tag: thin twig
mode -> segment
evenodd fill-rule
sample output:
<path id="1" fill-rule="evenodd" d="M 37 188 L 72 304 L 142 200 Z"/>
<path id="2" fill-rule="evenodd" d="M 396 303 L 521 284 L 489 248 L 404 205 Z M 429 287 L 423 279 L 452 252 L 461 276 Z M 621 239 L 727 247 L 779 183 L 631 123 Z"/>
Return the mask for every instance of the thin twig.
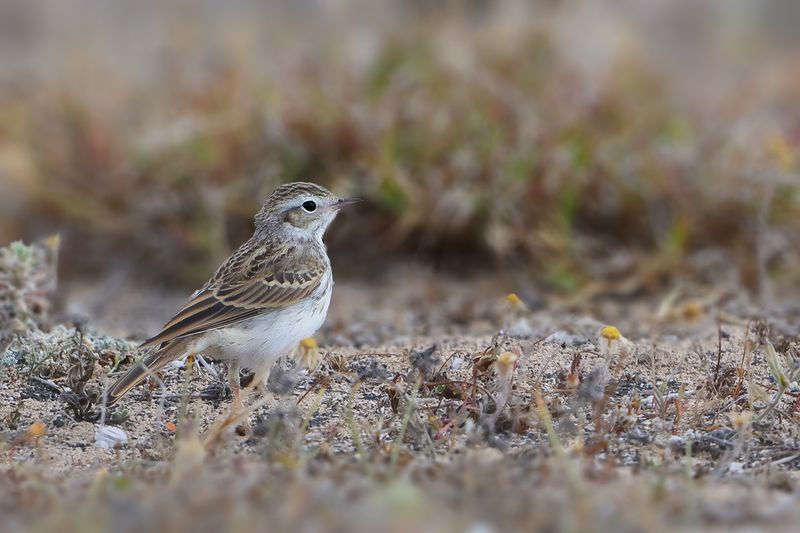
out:
<path id="1" fill-rule="evenodd" d="M 396 467 L 400 452 L 407 428 L 416 405 L 416 400 L 419 390 L 419 382 L 413 389 L 410 398 L 407 400 L 399 433 L 396 441 L 392 448 L 390 463 L 390 471 L 393 476 L 396 471 Z"/>
<path id="2" fill-rule="evenodd" d="M 59 394 L 64 392 L 64 388 L 60 386 L 51 380 L 47 380 L 34 375 L 30 375 L 29 378 L 30 380 L 41 384 L 54 391 L 59 393 Z"/>
<path id="3" fill-rule="evenodd" d="M 721 364 L 722 348 L 722 333 L 721 324 L 718 319 L 717 323 L 718 343 L 718 347 L 716 363 L 714 372 L 713 381 L 713 385 L 715 390 L 718 382 L 718 376 Z"/>

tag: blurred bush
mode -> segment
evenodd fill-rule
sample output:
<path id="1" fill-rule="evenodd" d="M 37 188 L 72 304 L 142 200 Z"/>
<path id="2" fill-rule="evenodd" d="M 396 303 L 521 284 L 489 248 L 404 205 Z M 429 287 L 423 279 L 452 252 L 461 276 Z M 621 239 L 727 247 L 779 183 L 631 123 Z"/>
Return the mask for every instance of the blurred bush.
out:
<path id="1" fill-rule="evenodd" d="M 56 272 L 57 268 L 58 238 L 52 237 L 42 243 L 31 245 L 15 242 L 6 247 L 0 247 L 0 351 L 4 349 L 9 339 L 14 335 L 32 329 L 37 329 L 48 324 L 51 305 L 50 299 L 57 285 Z"/>
<path id="2" fill-rule="evenodd" d="M 0 238 L 6 240 L 62 230 L 68 273 L 121 269 L 195 284 L 246 235 L 259 202 L 281 181 L 313 180 L 369 201 L 335 228 L 330 240 L 337 253 L 372 259 L 380 269 L 379 257 L 468 257 L 472 267 L 512 260 L 528 265 L 548 283 L 567 289 L 608 272 L 594 266 L 602 259 L 624 260 L 626 250 L 652 257 L 667 272 L 680 268 L 687 253 L 712 247 L 724 251 L 742 271 L 796 269 L 798 242 L 798 152 L 800 148 L 800 114 L 796 109 L 800 72 L 790 32 L 771 32 L 771 20 L 795 17 L 789 2 L 756 9 L 745 2 L 623 2 L 625 9 L 610 9 L 606 2 L 324 3 L 188 2 L 95 3 L 38 1 L 0 8 L 7 31 L 0 91 Z"/>

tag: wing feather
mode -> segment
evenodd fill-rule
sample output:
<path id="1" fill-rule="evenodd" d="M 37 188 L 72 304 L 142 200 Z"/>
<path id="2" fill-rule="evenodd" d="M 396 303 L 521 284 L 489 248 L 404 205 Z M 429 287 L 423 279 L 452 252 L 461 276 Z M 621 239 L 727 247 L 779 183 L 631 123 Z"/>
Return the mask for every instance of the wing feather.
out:
<path id="1" fill-rule="evenodd" d="M 186 305 L 166 324 L 161 332 L 142 344 L 143 348 L 166 344 L 177 339 L 224 327 L 255 316 L 267 310 L 288 306 L 312 294 L 320 285 L 326 270 L 326 264 L 320 257 L 299 257 L 292 247 L 277 255 L 263 246 L 256 247 L 251 240 L 234 254 L 217 272 L 201 290 L 197 291 Z"/>

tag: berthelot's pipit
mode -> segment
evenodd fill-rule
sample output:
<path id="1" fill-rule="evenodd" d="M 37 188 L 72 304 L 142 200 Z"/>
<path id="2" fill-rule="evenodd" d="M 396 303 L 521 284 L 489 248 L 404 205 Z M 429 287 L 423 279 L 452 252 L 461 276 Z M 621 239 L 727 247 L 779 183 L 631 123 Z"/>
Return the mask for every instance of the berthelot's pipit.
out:
<path id="1" fill-rule="evenodd" d="M 197 354 L 228 361 L 228 377 L 234 400 L 234 411 L 241 408 L 239 368 L 251 369 L 255 374 L 255 384 L 263 383 L 275 361 L 298 345 L 301 340 L 314 334 L 322 324 L 328 311 L 333 283 L 331 267 L 322 236 L 341 208 L 358 200 L 340 198 L 320 185 L 299 182 L 281 185 L 269 197 L 255 218 L 255 234 L 223 263 L 214 275 L 164 327 L 161 332 L 143 343 L 141 348 L 156 350 L 131 369 L 107 390 L 106 402 L 110 406 L 148 376 L 176 359 Z"/>

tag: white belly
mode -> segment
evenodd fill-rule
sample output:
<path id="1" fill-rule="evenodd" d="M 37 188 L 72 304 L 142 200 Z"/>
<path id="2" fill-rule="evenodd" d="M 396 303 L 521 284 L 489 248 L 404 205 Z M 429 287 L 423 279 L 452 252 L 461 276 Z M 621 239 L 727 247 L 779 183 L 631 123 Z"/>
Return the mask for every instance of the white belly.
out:
<path id="1" fill-rule="evenodd" d="M 316 294 L 303 301 L 285 308 L 267 311 L 256 317 L 222 329 L 208 332 L 199 337 L 190 347 L 189 351 L 223 359 L 237 359 L 242 367 L 257 370 L 271 366 L 278 358 L 287 354 L 304 338 L 312 336 L 322 325 L 326 317 L 330 301 L 332 281 L 328 284 L 324 284 Z"/>

